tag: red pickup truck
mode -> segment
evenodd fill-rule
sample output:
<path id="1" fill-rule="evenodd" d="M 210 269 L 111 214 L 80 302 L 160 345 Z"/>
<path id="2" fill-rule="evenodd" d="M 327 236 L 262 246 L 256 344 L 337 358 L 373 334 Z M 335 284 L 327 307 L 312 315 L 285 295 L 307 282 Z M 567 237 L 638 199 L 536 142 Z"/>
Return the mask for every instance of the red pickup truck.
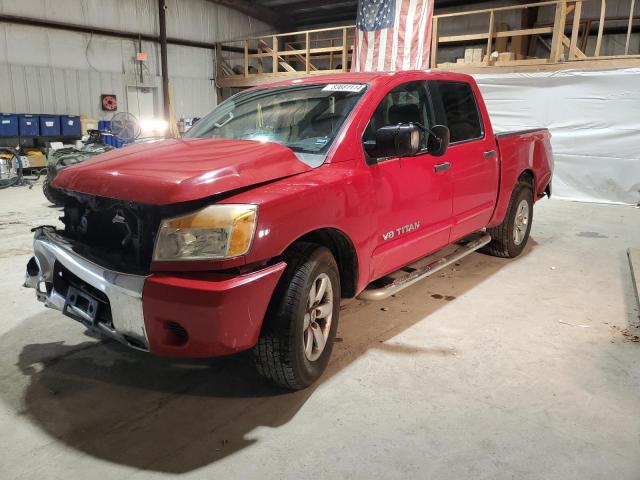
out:
<path id="1" fill-rule="evenodd" d="M 89 327 L 132 347 L 169 357 L 204 357 L 226 355 L 253 348 L 257 369 L 272 382 L 292 390 L 307 387 L 323 373 L 331 354 L 342 298 L 378 299 L 386 297 L 477 249 L 502 257 L 515 257 L 523 250 L 530 232 L 534 201 L 551 194 L 552 156 L 549 131 L 541 129 L 495 135 L 478 87 L 470 76 L 443 72 L 408 71 L 399 73 L 344 74 L 292 80 L 246 90 L 222 103 L 181 138 L 115 150 L 61 171 L 52 185 L 65 195 L 63 229 L 45 225 L 35 230 L 34 257 L 28 261 L 25 285 L 34 288 L 38 299 Z"/>

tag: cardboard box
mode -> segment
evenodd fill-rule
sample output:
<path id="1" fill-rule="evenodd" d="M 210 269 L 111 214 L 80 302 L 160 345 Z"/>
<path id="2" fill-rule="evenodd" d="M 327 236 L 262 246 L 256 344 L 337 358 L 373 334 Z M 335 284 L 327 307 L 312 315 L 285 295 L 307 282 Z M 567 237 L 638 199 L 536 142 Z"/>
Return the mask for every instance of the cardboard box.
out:
<path id="1" fill-rule="evenodd" d="M 483 49 L 481 48 L 477 48 L 473 49 L 473 63 L 481 63 L 482 61 L 483 53 Z"/>

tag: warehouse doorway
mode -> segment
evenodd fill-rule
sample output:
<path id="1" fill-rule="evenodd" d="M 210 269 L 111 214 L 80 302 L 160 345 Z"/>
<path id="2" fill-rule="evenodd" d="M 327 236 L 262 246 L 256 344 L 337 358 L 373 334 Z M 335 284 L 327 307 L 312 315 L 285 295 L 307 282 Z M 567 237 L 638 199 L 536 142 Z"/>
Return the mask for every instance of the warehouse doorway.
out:
<path id="1" fill-rule="evenodd" d="M 127 89 L 127 104 L 129 113 L 133 114 L 138 119 L 149 119 L 157 117 L 158 93 L 156 87 L 128 86 Z"/>

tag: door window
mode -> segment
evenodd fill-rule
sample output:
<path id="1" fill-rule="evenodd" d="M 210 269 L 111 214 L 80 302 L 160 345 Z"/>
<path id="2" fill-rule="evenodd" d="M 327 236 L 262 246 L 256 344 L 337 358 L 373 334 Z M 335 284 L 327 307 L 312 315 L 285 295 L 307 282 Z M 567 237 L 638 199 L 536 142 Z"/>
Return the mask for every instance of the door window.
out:
<path id="1" fill-rule="evenodd" d="M 425 81 L 414 81 L 397 86 L 384 97 L 373 114 L 363 134 L 363 144 L 368 145 L 375 145 L 375 134 L 378 129 L 384 126 L 411 123 L 417 123 L 429 127 L 430 109 Z M 427 140 L 426 135 L 422 132 L 421 137 L 420 148 L 425 149 Z"/>
<path id="2" fill-rule="evenodd" d="M 431 81 L 430 86 L 439 123 L 446 125 L 450 131 L 450 142 L 454 143 L 483 138 L 483 128 L 479 111 L 473 90 L 469 84 L 464 82 L 444 81 Z"/>

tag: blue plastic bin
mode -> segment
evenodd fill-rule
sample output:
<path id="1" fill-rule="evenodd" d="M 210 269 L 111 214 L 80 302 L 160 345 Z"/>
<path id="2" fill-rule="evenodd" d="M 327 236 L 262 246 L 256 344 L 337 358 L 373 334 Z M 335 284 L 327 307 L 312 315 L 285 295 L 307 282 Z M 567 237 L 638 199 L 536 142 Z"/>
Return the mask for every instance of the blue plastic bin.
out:
<path id="1" fill-rule="evenodd" d="M 60 126 L 60 117 L 56 115 L 39 115 L 40 129 L 40 136 L 47 137 L 58 137 L 61 135 Z"/>
<path id="2" fill-rule="evenodd" d="M 0 137 L 19 137 L 18 115 L 14 114 L 0 114 Z"/>
<path id="3" fill-rule="evenodd" d="M 19 136 L 24 137 L 38 137 L 40 133 L 39 130 L 39 119 L 37 115 L 18 115 L 19 131 Z"/>
<path id="4" fill-rule="evenodd" d="M 79 116 L 60 116 L 60 127 L 61 135 L 65 137 L 82 137 L 81 121 Z"/>

